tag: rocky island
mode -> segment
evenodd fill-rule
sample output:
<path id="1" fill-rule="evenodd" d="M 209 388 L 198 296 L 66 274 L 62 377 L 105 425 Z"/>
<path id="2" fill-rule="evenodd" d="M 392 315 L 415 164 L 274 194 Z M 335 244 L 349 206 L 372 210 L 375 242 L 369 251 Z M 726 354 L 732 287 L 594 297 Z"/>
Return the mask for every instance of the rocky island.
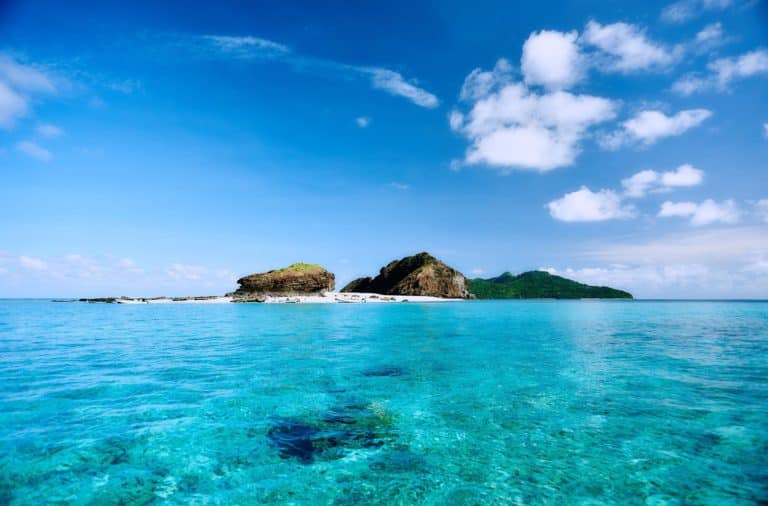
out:
<path id="1" fill-rule="evenodd" d="M 448 266 L 426 252 L 423 252 L 394 261 L 381 268 L 379 273 L 375 278 L 367 277 L 355 279 L 344 287 L 341 292 L 357 292 L 396 295 L 407 295 L 465 299 L 470 297 L 466 279 L 462 273 Z"/>
<path id="2" fill-rule="evenodd" d="M 269 297 L 279 297 L 316 294 L 333 291 L 335 287 L 335 275 L 317 264 L 295 263 L 285 268 L 252 274 L 238 279 L 239 288 L 234 292 L 228 295 L 236 302 L 264 302 Z"/>

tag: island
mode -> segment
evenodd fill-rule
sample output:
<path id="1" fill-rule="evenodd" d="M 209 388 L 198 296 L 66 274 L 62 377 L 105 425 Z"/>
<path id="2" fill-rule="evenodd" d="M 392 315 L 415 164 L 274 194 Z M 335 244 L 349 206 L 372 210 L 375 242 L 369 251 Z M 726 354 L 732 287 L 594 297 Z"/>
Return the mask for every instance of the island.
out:
<path id="1" fill-rule="evenodd" d="M 612 299 L 633 299 L 632 295 L 625 291 L 608 287 L 587 285 L 542 271 L 531 271 L 516 275 L 506 272 L 498 277 L 485 279 L 468 279 L 461 273 L 425 251 L 390 262 L 382 267 L 376 276 L 357 278 L 345 285 L 339 292 L 335 292 L 335 274 L 318 264 L 297 263 L 281 268 L 240 277 L 237 290 L 222 296 L 157 297 L 147 298 L 111 297 L 80 299 L 80 302 L 130 304 L 171 303 L 220 303 L 225 302 L 248 303 L 376 303 L 399 302 L 442 302 L 472 299 L 585 299 L 589 298 Z"/>
<path id="2" fill-rule="evenodd" d="M 541 298 L 564 299 L 585 299 L 589 298 L 612 299 L 633 299 L 632 295 L 625 291 L 603 286 L 593 286 L 581 283 L 543 271 L 529 271 L 518 275 L 506 272 L 497 277 L 485 279 L 476 278 L 469 280 L 469 291 L 478 299 L 536 299 Z"/>

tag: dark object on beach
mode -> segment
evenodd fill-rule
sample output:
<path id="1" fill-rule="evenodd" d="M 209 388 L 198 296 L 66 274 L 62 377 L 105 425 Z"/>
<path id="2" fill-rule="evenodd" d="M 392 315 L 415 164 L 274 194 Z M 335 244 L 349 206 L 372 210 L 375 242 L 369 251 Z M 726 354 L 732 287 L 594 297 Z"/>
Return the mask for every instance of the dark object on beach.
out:
<path id="1" fill-rule="evenodd" d="M 354 280 L 345 286 L 341 292 L 356 292 L 394 295 L 430 296 L 448 298 L 469 298 L 466 279 L 460 272 L 448 266 L 428 253 L 424 252 L 391 262 L 381 269 L 379 274 L 374 278 L 367 277 Z"/>
<path id="2" fill-rule="evenodd" d="M 402 368 L 395 366 L 383 366 L 365 370 L 362 374 L 368 377 L 390 377 L 401 376 L 404 374 L 404 370 Z"/>
<path id="3" fill-rule="evenodd" d="M 469 291 L 478 299 L 501 299 L 518 298 L 522 299 L 549 298 L 558 299 L 609 298 L 630 299 L 634 298 L 630 293 L 608 287 L 587 285 L 543 271 L 529 271 L 516 276 L 508 272 L 494 278 L 484 279 L 477 278 L 469 280 Z"/>
<path id="4" fill-rule="evenodd" d="M 235 302 L 263 302 L 267 296 L 284 296 L 310 294 L 315 294 L 333 290 L 335 286 L 335 275 L 317 264 L 296 263 L 285 268 L 262 273 L 251 274 L 238 280 L 240 287 L 230 295 L 233 296 Z"/>
<path id="5" fill-rule="evenodd" d="M 107 297 L 103 298 L 83 298 L 79 299 L 79 302 L 96 303 L 116 303 L 117 298 L 113 297 Z"/>

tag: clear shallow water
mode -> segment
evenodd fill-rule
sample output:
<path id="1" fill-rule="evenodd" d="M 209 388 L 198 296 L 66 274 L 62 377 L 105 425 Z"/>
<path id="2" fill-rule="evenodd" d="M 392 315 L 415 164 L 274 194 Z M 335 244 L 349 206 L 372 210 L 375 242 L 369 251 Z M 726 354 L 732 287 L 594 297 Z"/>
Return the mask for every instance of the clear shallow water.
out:
<path id="1" fill-rule="evenodd" d="M 371 305 L 165 305 L 131 306 L 70 304 L 35 301 L 0 301 L 0 504 L 180 503 L 221 504 L 753 504 L 768 501 L 768 302 L 489 302 Z"/>

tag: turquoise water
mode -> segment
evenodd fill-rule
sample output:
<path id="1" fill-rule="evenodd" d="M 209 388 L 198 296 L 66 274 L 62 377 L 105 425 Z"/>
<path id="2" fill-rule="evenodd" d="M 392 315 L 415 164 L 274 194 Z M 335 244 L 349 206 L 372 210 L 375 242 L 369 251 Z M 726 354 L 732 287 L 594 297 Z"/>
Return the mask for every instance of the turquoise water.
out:
<path id="1" fill-rule="evenodd" d="M 357 305 L 110 305 L 0 300 L 0 504 L 536 504 L 752 504 L 768 502 L 768 302 L 562 302 L 546 301 Z"/>

